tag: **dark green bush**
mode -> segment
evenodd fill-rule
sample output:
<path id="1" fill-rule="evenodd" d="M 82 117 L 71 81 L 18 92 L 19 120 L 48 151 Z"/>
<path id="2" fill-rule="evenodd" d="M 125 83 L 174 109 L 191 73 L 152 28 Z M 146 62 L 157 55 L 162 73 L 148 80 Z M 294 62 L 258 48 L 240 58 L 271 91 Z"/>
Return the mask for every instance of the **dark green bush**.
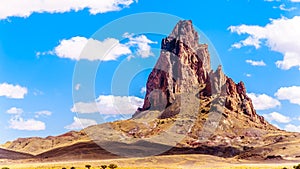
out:
<path id="1" fill-rule="evenodd" d="M 115 164 L 109 164 L 108 168 L 113 169 L 117 168 L 118 166 Z"/>
<path id="2" fill-rule="evenodd" d="M 107 167 L 107 165 L 101 165 L 101 167 L 102 169 L 106 169 Z"/>
<path id="3" fill-rule="evenodd" d="M 300 164 L 296 165 L 298 166 L 293 166 L 294 169 L 300 169 Z"/>

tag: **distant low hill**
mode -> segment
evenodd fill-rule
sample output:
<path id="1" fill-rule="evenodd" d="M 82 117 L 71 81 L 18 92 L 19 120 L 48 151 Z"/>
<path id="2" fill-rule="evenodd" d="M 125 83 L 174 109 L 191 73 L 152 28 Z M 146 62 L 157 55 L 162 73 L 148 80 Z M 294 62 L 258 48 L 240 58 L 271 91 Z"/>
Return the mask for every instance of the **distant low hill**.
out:
<path id="1" fill-rule="evenodd" d="M 77 142 L 78 141 L 82 142 L 84 141 L 88 141 L 90 140 L 86 134 L 82 131 L 76 132 L 78 131 L 70 131 L 70 132 L 57 136 L 49 136 L 45 138 L 36 137 L 24 138 L 20 138 L 16 140 L 12 141 L 10 141 L 2 145 L 1 146 L 1 147 L 6 149 L 25 153 L 29 153 L 33 155 L 35 155 L 60 147 L 68 146 Z"/>

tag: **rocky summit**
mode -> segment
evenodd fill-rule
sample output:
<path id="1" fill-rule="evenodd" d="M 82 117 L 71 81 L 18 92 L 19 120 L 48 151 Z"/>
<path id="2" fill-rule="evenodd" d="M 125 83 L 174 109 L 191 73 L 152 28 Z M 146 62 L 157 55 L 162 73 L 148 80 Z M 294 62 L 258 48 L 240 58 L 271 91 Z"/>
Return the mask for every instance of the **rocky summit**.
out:
<path id="1" fill-rule="evenodd" d="M 276 128 L 267 123 L 262 116 L 257 115 L 251 100 L 247 95 L 245 86 L 243 82 L 236 83 L 230 78 L 223 73 L 221 65 L 214 71 L 211 67 L 211 59 L 207 44 L 200 44 L 198 34 L 193 27 L 192 21 L 188 20 L 189 21 L 179 21 L 170 35 L 162 40 L 161 47 L 161 53 L 155 67 L 150 74 L 146 86 L 146 94 L 143 107 L 138 109 L 138 110 L 133 117 L 137 117 L 142 112 L 148 110 L 164 110 L 176 102 L 176 98 L 183 93 L 189 92 L 196 89 L 198 98 L 200 98 L 200 102 L 208 99 L 211 102 L 216 99 L 224 99 L 222 112 L 226 117 L 228 114 L 244 116 L 251 121 L 258 124 L 263 128 L 273 129 L 276 130 Z M 169 118 L 175 116 L 177 112 L 170 113 L 167 115 L 163 112 L 161 116 L 163 118 Z M 208 107 L 213 105 L 208 104 Z"/>

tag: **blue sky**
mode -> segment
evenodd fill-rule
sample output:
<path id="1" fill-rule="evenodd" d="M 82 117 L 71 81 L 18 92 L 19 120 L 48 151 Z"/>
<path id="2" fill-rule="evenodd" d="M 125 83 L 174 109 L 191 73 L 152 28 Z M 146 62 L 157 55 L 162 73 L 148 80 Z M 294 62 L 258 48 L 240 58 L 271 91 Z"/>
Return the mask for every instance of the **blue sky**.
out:
<path id="1" fill-rule="evenodd" d="M 300 1 L 296 0 L 261 1 L 257 0 L 180 1 L 142 0 L 138 1 L 128 0 L 87 1 L 65 0 L 58 1 L 48 0 L 28 0 L 21 2 L 17 0 L 12 0 L 0 3 L 0 143 L 20 137 L 57 135 L 75 129 L 79 129 L 83 126 L 130 117 L 137 106 L 141 105 L 147 76 L 157 59 L 161 38 L 171 31 L 178 18 L 191 19 L 194 25 L 204 33 L 214 46 L 223 65 L 225 73 L 237 82 L 244 81 L 249 95 L 253 100 L 257 112 L 265 117 L 273 124 L 281 128 L 291 131 L 300 131 L 300 30 Z M 143 15 L 137 15 L 141 21 L 118 27 L 115 25 L 122 22 L 122 17 L 143 12 L 156 12 L 171 19 L 162 23 L 150 21 L 143 19 Z M 160 28 L 162 34 L 140 33 L 134 28 Z M 115 45 L 110 54 L 103 57 L 103 52 L 110 45 Z M 83 48 L 86 43 L 98 48 Z M 92 52 L 100 55 L 87 57 Z M 120 106 L 130 102 L 126 108 Z"/>

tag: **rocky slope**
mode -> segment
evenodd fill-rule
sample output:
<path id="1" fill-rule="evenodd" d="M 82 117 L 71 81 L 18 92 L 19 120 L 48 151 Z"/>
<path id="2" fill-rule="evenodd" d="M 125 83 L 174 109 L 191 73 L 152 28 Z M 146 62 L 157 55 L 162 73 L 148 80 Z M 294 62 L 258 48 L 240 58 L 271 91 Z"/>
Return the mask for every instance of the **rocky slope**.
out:
<path id="1" fill-rule="evenodd" d="M 24 159 L 32 158 L 33 156 L 29 154 L 16 152 L 9 150 L 1 149 L 0 147 L 0 159 L 9 159 L 11 160 Z"/>
<path id="2" fill-rule="evenodd" d="M 16 151 L 25 153 L 29 153 L 33 155 L 36 155 L 47 151 L 55 148 L 60 147 L 67 146 L 75 143 L 78 141 L 82 142 L 83 141 L 88 141 L 90 140 L 86 134 L 82 131 L 80 132 L 72 131 L 62 135 L 56 136 L 49 136 L 45 138 L 36 137 L 26 138 L 20 138 L 11 142 L 8 142 L 0 146 L 3 148 Z"/>

